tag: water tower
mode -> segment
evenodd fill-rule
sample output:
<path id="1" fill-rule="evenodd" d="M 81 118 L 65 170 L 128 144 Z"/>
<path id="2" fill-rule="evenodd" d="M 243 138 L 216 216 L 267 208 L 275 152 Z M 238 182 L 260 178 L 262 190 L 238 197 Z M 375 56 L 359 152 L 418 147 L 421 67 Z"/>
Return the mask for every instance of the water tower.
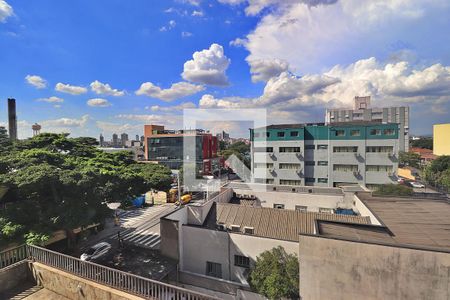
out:
<path id="1" fill-rule="evenodd" d="M 33 126 L 32 124 L 33 136 L 39 135 L 37 134 L 40 134 L 41 127 L 42 126 L 36 123 Z"/>

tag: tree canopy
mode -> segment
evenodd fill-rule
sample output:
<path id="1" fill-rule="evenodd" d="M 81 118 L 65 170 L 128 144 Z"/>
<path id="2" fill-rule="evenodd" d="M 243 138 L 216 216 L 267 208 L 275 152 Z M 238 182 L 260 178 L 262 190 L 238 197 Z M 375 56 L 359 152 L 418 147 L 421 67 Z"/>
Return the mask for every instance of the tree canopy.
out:
<path id="1" fill-rule="evenodd" d="M 251 287 L 256 291 L 270 299 L 279 299 L 283 298 L 294 299 L 299 299 L 299 265 L 298 256 L 291 254 L 287 254 L 283 247 L 279 246 L 269 251 L 265 251 L 258 256 L 255 265 L 251 269 L 249 277 Z"/>
<path id="2" fill-rule="evenodd" d="M 444 156 L 440 156 L 425 168 L 423 173 L 425 179 L 435 185 L 440 185 L 450 189 L 450 156 Z"/>
<path id="3" fill-rule="evenodd" d="M 417 140 L 412 140 L 411 142 L 411 146 L 414 147 L 423 148 L 433 150 L 433 138 L 421 138 Z"/>
<path id="4" fill-rule="evenodd" d="M 106 204 L 110 202 L 121 202 L 146 192 L 151 189 L 167 189 L 170 184 L 170 170 L 158 165 L 141 165 L 132 160 L 128 152 L 106 153 L 95 147 L 96 141 L 91 138 L 69 138 L 67 134 L 56 134 L 44 133 L 29 139 L 16 142 L 0 156 L 0 187 L 7 192 L 0 201 L 5 206 L 0 211 L 0 245 L 16 240 L 25 240 L 32 243 L 44 241 L 53 231 L 62 229 L 69 233 L 74 229 L 102 222 L 111 213 Z M 0 153 L 5 148 L 0 143 Z"/>
<path id="5" fill-rule="evenodd" d="M 220 153 L 224 158 L 226 161 L 232 154 L 236 155 L 249 169 L 250 167 L 250 146 L 241 141 L 239 141 L 229 145 L 224 151 L 223 149 Z"/>
<path id="6" fill-rule="evenodd" d="M 408 166 L 418 168 L 420 167 L 421 159 L 421 155 L 413 152 L 400 152 L 399 157 L 399 164 L 402 166 Z"/>

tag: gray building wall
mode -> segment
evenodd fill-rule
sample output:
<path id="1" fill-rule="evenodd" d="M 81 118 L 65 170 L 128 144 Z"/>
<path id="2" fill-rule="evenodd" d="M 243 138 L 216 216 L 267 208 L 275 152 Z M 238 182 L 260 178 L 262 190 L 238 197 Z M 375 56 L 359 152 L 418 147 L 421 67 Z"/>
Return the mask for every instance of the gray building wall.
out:
<path id="1" fill-rule="evenodd" d="M 299 247 L 300 280 L 300 295 L 302 300 L 336 299 L 364 299 L 369 300 L 388 299 L 428 299 L 439 300 L 450 299 L 450 254 L 446 253 L 395 247 L 389 246 L 339 240 L 309 236 L 300 236 Z"/>

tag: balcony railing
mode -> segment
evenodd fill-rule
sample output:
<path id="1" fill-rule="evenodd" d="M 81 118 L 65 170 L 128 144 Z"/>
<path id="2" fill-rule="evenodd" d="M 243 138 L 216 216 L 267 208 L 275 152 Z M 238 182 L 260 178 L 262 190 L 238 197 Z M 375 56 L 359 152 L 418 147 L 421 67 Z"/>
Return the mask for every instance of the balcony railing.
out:
<path id="1" fill-rule="evenodd" d="M 11 260 L 16 262 L 27 258 L 32 261 L 38 262 L 92 281 L 141 297 L 149 299 L 165 299 L 163 300 L 182 299 L 200 300 L 207 299 L 218 299 L 211 296 L 195 292 L 176 286 L 157 281 L 121 271 L 90 262 L 84 261 L 74 257 L 66 255 L 36 246 L 26 245 L 0 253 L 2 260 L 7 262 Z"/>
<path id="2" fill-rule="evenodd" d="M 21 245 L 21 246 L 10 249 L 0 252 L 0 269 L 7 267 L 13 264 L 23 260 L 27 258 L 27 250 L 25 245 Z"/>

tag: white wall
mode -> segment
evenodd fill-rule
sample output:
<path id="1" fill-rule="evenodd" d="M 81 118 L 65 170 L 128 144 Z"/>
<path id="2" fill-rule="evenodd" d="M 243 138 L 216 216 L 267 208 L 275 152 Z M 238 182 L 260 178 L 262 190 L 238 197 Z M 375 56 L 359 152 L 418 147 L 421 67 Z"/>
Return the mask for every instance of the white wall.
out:
<path id="1" fill-rule="evenodd" d="M 367 207 L 357 196 L 355 193 L 353 197 L 354 201 L 354 210 L 358 212 L 362 215 L 360 216 L 369 216 L 370 218 L 371 224 L 378 225 L 382 225 L 380 221 L 377 218 Z"/>

